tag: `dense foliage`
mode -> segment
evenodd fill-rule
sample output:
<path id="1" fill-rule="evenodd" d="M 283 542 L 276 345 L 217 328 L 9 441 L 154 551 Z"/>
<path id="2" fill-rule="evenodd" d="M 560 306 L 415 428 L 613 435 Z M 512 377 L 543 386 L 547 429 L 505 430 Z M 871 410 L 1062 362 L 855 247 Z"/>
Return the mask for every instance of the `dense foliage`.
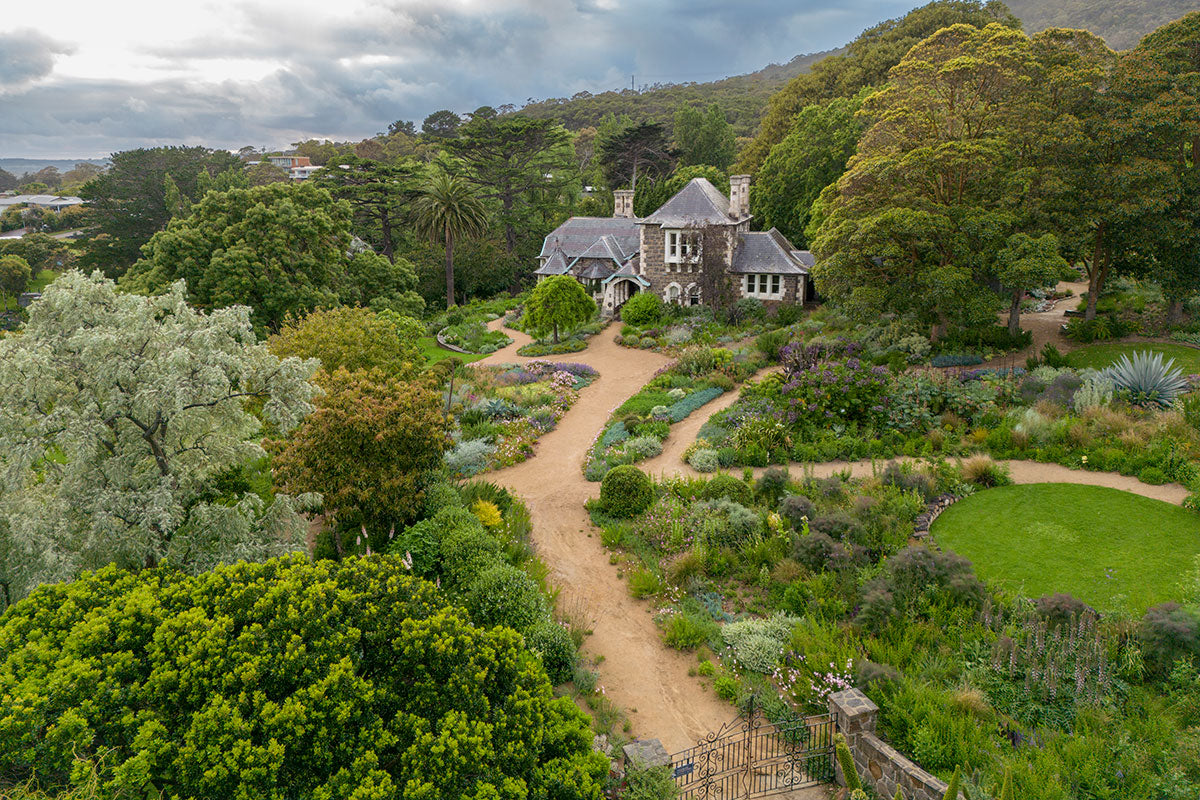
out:
<path id="1" fill-rule="evenodd" d="M 268 345 L 272 352 L 281 357 L 295 356 L 306 359 L 318 359 L 326 372 L 333 372 L 341 368 L 351 371 L 377 369 L 389 374 L 406 378 L 413 377 L 424 364 L 424 357 L 417 341 L 424 331 L 417 320 L 387 311 L 380 313 L 362 307 L 341 307 L 328 310 L 317 310 L 300 319 L 288 321 L 278 333 L 269 338 Z"/>
<path id="2" fill-rule="evenodd" d="M 0 628 L 0 691 L 7 699 L 0 713 L 0 771 L 11 781 L 34 774 L 44 787 L 65 788 L 90 777 L 81 764 L 97 769 L 103 798 L 154 795 L 203 798 L 388 798 L 431 797 L 598 798 L 606 761 L 590 753 L 591 736 L 586 719 L 567 699 L 554 700 L 544 670 L 511 629 L 478 629 L 442 599 L 433 584 L 410 577 L 397 556 L 310 563 L 298 558 L 224 567 L 194 578 L 164 568 L 131 575 L 110 567 L 70 583 L 44 588 L 8 611 Z"/>
<path id="3" fill-rule="evenodd" d="M 112 281 L 68 271 L 44 291 L 21 335 L 0 339 L 0 451 L 4 452 L 0 483 L 0 584 L 6 604 L 24 595 L 40 582 L 68 579 L 80 569 L 114 563 L 132 570 L 164 562 L 189 573 L 238 559 L 256 559 L 299 547 L 305 525 L 290 497 L 272 495 L 260 472 L 264 451 L 258 443 L 265 426 L 287 432 L 312 410 L 313 387 L 307 380 L 318 364 L 293 358 L 280 360 L 255 338 L 244 305 L 203 314 L 186 304 L 182 283 L 153 298 L 118 293 Z"/>

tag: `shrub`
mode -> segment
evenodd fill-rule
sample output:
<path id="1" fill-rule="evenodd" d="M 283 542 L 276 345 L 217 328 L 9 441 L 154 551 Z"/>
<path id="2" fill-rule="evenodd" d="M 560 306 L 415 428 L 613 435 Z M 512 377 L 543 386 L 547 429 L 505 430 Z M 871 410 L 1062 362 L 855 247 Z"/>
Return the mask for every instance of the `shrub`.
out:
<path id="1" fill-rule="evenodd" d="M 601 509 L 610 516 L 621 518 L 628 518 L 636 516 L 646 510 L 654 500 L 654 488 L 651 479 L 642 471 L 631 465 L 621 465 L 609 470 L 604 476 L 601 487 L 600 500 Z"/>
<path id="2" fill-rule="evenodd" d="M 1172 601 L 1150 608 L 1145 614 L 1137 631 L 1142 645 L 1142 651 L 1148 667 L 1160 674 L 1168 673 L 1178 658 L 1200 656 L 1200 615 Z"/>
<path id="3" fill-rule="evenodd" d="M 797 322 L 800 318 L 802 314 L 802 306 L 798 303 L 784 303 L 777 306 L 775 312 L 775 319 L 776 323 L 782 326 L 788 326 Z"/>
<path id="4" fill-rule="evenodd" d="M 1161 485 L 1170 481 L 1162 469 L 1151 466 L 1143 469 L 1138 475 L 1138 479 L 1144 483 L 1155 485 Z"/>
<path id="5" fill-rule="evenodd" d="M 464 440 L 444 455 L 444 462 L 451 474 L 460 477 L 470 477 L 484 471 L 487 467 L 488 460 L 496 448 L 485 439 Z"/>
<path id="6" fill-rule="evenodd" d="M 701 497 L 706 500 L 726 498 L 743 506 L 749 506 L 753 500 L 751 487 L 741 480 L 731 475 L 722 474 L 714 477 L 706 484 L 701 493 Z"/>
<path id="7" fill-rule="evenodd" d="M 552 683 L 558 685 L 572 680 L 576 661 L 574 644 L 568 630 L 562 625 L 548 619 L 532 626 L 525 637 L 527 646 L 539 654 Z"/>
<path id="8" fill-rule="evenodd" d="M 780 514 L 797 530 L 801 528 L 805 519 L 812 519 L 814 512 L 814 506 L 811 500 L 802 495 L 790 495 L 782 500 L 779 507 Z"/>
<path id="9" fill-rule="evenodd" d="M 732 649 L 735 660 L 739 666 L 759 672 L 769 674 L 773 671 L 776 663 L 783 653 L 785 643 L 790 639 L 793 628 L 799 620 L 782 614 L 778 614 L 765 619 L 749 619 L 727 624 L 721 630 L 722 639 Z"/>
<path id="10" fill-rule="evenodd" d="M 812 571 L 819 572 L 829 568 L 834 568 L 849 561 L 848 554 L 845 546 L 823 533 L 813 533 L 799 538 L 795 548 L 795 559 Z"/>
<path id="11" fill-rule="evenodd" d="M 762 476 L 757 481 L 755 489 L 758 496 L 768 502 L 770 506 L 775 506 L 786 491 L 790 480 L 787 469 L 782 467 L 773 467 L 766 470 Z"/>
<path id="12" fill-rule="evenodd" d="M 625 774 L 624 788 L 620 796 L 625 800 L 673 800 L 679 794 L 670 766 L 651 767 L 632 763 Z M 644 296 L 650 293 L 640 293 L 634 298 Z"/>
<path id="13" fill-rule="evenodd" d="M 442 571 L 451 585 L 464 588 L 472 585 L 476 577 L 493 566 L 503 563 L 503 555 L 500 543 L 477 526 L 463 526 L 454 529 L 445 534 L 439 544 Z"/>
<path id="14" fill-rule="evenodd" d="M 944 354 L 933 357 L 930 361 L 931 366 L 936 367 L 956 367 L 977 365 L 983 363 L 982 357 L 977 354 Z"/>
<path id="15" fill-rule="evenodd" d="M 717 451 L 710 449 L 700 449 L 693 452 L 688 459 L 689 465 L 698 472 L 705 473 L 711 473 L 716 471 L 720 465 Z"/>
<path id="16" fill-rule="evenodd" d="M 1113 399 L 1114 385 L 1111 380 L 1100 375 L 1095 375 L 1085 380 L 1072 398 L 1072 405 L 1076 412 L 1081 413 L 1090 409 L 1109 405 Z"/>
<path id="17" fill-rule="evenodd" d="M 791 337 L 790 331 L 780 329 L 762 334 L 755 339 L 755 348 L 772 363 L 779 360 L 780 349 L 787 344 Z"/>
<path id="18" fill-rule="evenodd" d="M 695 525 L 704 541 L 713 546 L 739 548 L 752 541 L 759 532 L 761 521 L 758 514 L 738 503 L 723 498 L 719 500 L 699 503 L 692 510 L 695 521 Z"/>
<path id="19" fill-rule="evenodd" d="M 627 451 L 633 454 L 640 460 L 654 457 L 661 454 L 663 449 L 662 441 L 652 436 L 639 436 L 628 440 L 624 445 Z"/>
<path id="20" fill-rule="evenodd" d="M 471 583 L 466 603 L 474 622 L 484 627 L 500 625 L 510 627 L 523 632 L 531 628 L 533 624 L 543 619 L 547 613 L 546 602 L 537 583 L 520 569 L 503 563 L 487 569 Z"/>
<path id="21" fill-rule="evenodd" d="M 480 498 L 476 500 L 471 507 L 471 511 L 486 528 L 495 528 L 502 524 L 503 521 L 501 513 L 498 507 L 494 502 Z"/>
<path id="22" fill-rule="evenodd" d="M 629 299 L 621 309 L 621 318 L 623 322 L 640 327 L 652 325 L 661 319 L 663 310 L 663 301 L 655 292 L 640 292 Z"/>
<path id="23" fill-rule="evenodd" d="M 629 588 L 632 596 L 639 599 L 656 595 L 663 590 L 662 582 L 654 573 L 647 570 L 639 569 L 629 574 Z"/>
<path id="24" fill-rule="evenodd" d="M 1043 347 L 1040 353 L 1042 363 L 1046 366 L 1054 368 L 1064 368 L 1070 366 L 1067 356 L 1061 353 L 1053 343 L 1047 342 Z"/>
<path id="25" fill-rule="evenodd" d="M 716 623 L 697 614 L 679 613 L 671 616 L 665 625 L 664 642 L 670 647 L 681 650 L 691 650 L 707 643 L 717 636 L 719 629 Z"/>
<path id="26" fill-rule="evenodd" d="M 444 481 L 438 481 L 426 487 L 424 497 L 424 517 L 432 517 L 444 508 L 463 508 L 464 504 L 458 492 L 453 485 Z"/>
<path id="27" fill-rule="evenodd" d="M 961 465 L 962 479 L 967 483 L 989 488 L 1007 485 L 1012 482 L 1007 467 L 994 461 L 989 455 L 979 455 L 964 460 Z"/>

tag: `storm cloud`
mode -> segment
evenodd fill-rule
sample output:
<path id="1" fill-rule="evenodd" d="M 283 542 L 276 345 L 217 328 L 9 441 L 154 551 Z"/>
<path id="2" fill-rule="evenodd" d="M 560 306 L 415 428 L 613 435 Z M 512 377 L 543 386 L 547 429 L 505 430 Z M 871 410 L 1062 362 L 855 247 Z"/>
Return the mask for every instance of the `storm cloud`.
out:
<path id="1" fill-rule="evenodd" d="M 837 4 L 813 0 L 516 0 L 346 0 L 338 14 L 282 13 L 265 5 L 210 0 L 223 14 L 221 26 L 175 42 L 139 41 L 131 50 L 153 68 L 134 79 L 57 74 L 54 59 L 75 45 L 83 52 L 89 43 L 58 44 L 51 30 L 0 32 L 0 156 L 87 157 L 139 146 L 182 143 L 234 148 L 246 145 L 278 147 L 308 137 L 355 140 L 376 134 L 397 119 L 419 120 L 441 107 L 464 113 L 481 105 L 522 104 L 528 100 L 623 88 L 635 74 L 637 83 L 704 81 L 747 72 L 806 53 L 837 47 L 877 21 L 904 13 L 912 1 L 854 0 Z M 250 76 L 211 80 L 205 77 L 209 64 L 243 65 Z"/>

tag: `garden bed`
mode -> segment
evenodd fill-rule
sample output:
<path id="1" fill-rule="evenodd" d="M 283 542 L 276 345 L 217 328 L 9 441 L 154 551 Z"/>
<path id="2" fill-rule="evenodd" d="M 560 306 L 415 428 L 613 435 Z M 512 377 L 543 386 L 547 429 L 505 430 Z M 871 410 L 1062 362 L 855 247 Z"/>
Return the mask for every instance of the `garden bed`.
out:
<path id="1" fill-rule="evenodd" d="M 794 479 L 774 469 L 753 483 L 724 474 L 711 480 L 669 479 L 657 485 L 626 471 L 589 506 L 631 594 L 651 600 L 666 645 L 697 654 L 696 671 L 720 697 L 743 706 L 752 695 L 773 721 L 824 710 L 829 693 L 854 686 L 880 706 L 879 733 L 901 752 L 944 779 L 961 767 L 968 797 L 997 797 L 1006 772 L 1011 772 L 1015 796 L 1065 800 L 1106 797 L 1191 798 L 1200 790 L 1200 674 L 1193 659 L 1200 657 L 1200 610 L 1165 605 L 1133 618 L 1116 612 L 1099 618 L 1078 599 L 1060 595 L 1033 599 L 981 581 L 969 561 L 953 552 L 908 544 L 913 523 L 931 500 L 946 494 L 968 496 L 941 518 L 1001 490 L 978 490 L 1004 480 L 1003 470 L 978 462 L 969 466 L 892 464 L 874 478 Z M 1174 598 L 1197 604 L 1200 587 L 1194 584 Z M 1080 517 L 1076 523 L 1085 531 L 1095 520 Z"/>
<path id="2" fill-rule="evenodd" d="M 518 365 L 475 366 L 464 369 L 453 384 L 444 393 L 447 406 L 456 419 L 452 434 L 455 444 L 445 457 L 446 466 L 454 477 L 469 477 L 524 461 L 533 453 L 533 445 L 541 435 L 554 428 L 558 421 L 578 398 L 579 390 L 591 383 L 599 374 L 587 365 L 565 362 L 532 361 Z"/>

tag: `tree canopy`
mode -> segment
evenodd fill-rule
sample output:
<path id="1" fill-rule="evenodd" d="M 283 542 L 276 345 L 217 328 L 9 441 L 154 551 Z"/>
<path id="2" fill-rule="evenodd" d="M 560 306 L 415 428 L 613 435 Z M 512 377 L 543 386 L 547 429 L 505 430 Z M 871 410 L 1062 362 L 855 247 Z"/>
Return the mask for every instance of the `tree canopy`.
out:
<path id="1" fill-rule="evenodd" d="M 188 202 L 199 199 L 206 187 L 202 183 L 201 174 L 209 178 L 227 171 L 241 177 L 242 167 L 239 157 L 225 151 L 196 147 L 160 147 L 151 149 L 142 148 L 112 154 L 110 167 L 81 187 L 80 196 L 88 202 L 89 213 L 98 233 L 88 244 L 84 262 L 87 267 L 99 267 L 112 277 L 118 276 L 138 259 L 141 247 L 157 232 L 165 228 L 172 215 L 167 203 L 165 186 L 168 176 Z"/>
<path id="2" fill-rule="evenodd" d="M 324 370 L 330 373 L 342 368 L 352 371 L 378 369 L 387 374 L 405 378 L 414 377 L 424 364 L 425 357 L 417 340 L 424 335 L 424 328 L 418 320 L 388 311 L 380 313 L 360 307 L 340 307 L 327 310 L 316 310 L 302 318 L 288 321 L 277 334 L 271 336 L 268 341 L 269 348 L 276 356 L 319 360 Z"/>
<path id="3" fill-rule="evenodd" d="M 325 393 L 316 401 L 316 409 L 279 448 L 274 470 L 282 486 L 295 493 L 322 493 L 325 511 L 333 517 L 339 529 L 356 531 L 365 525 L 369 535 L 385 538 L 392 527 L 398 529 L 415 520 L 428 472 L 439 467 L 449 440 L 449 425 L 441 406 L 440 394 L 426 381 L 404 381 L 378 370 L 350 372 L 341 367 L 320 380 Z"/>
<path id="4" fill-rule="evenodd" d="M 382 800 L 402 798 L 599 800 L 608 760 L 591 752 L 592 735 L 586 718 L 568 698 L 555 699 L 543 666 L 511 628 L 474 628 L 460 610 L 447 606 L 435 585 L 410 576 L 398 556 L 311 562 L 297 555 L 260 564 L 238 563 L 193 578 L 168 568 L 131 573 L 109 567 L 69 583 L 46 586 L 8 611 L 0 631 L 0 774 L 20 781 L 34 774 L 42 786 L 55 791 L 89 780 L 95 769 L 103 798 L 159 796 L 208 800 L 292 798 Z"/>
<path id="5" fill-rule="evenodd" d="M 525 322 L 536 332 L 543 334 L 552 332 L 554 342 L 558 343 L 560 329 L 572 329 L 588 321 L 596 312 L 596 304 L 574 277 L 567 275 L 560 275 L 543 279 L 531 292 L 525 306 Z"/>
<path id="6" fill-rule="evenodd" d="M 275 358 L 254 336 L 244 305 L 203 314 L 186 304 L 182 283 L 152 298 L 118 293 L 112 281 L 71 271 L 59 277 L 32 307 L 23 335 L 0 339 L 0 452 L 5 453 L 0 478 L 0 584 L 10 600 L 22 596 L 40 582 L 70 578 L 79 570 L 111 563 L 134 569 L 165 562 L 180 570 L 197 571 L 240 558 L 263 558 L 299 547 L 305 527 L 291 498 L 250 492 L 245 472 L 265 454 L 258 442 L 265 423 L 282 432 L 291 429 L 310 411 L 314 387 L 307 381 L 317 362 Z"/>
<path id="7" fill-rule="evenodd" d="M 321 307 L 330 307 L 343 302 L 368 305 L 378 300 L 386 307 L 418 314 L 424 302 L 412 291 L 417 279 L 409 263 L 399 259 L 395 264 L 353 243 L 349 205 L 309 182 L 298 184 L 275 184 L 206 194 L 187 217 L 174 220 L 145 247 L 144 256 L 121 281 L 124 289 L 155 293 L 181 279 L 187 283 L 189 301 L 206 310 L 240 303 L 251 307 L 256 330 L 277 330 L 287 317 Z"/>
<path id="8" fill-rule="evenodd" d="M 13 254 L 0 255 L 0 292 L 6 293 L 4 310 L 8 310 L 8 295 L 16 296 L 23 292 L 28 284 L 32 274 L 30 264 L 23 257 Z"/>
<path id="9" fill-rule="evenodd" d="M 719 104 L 713 103 L 705 111 L 689 106 L 682 107 L 675 113 L 673 135 L 680 166 L 709 165 L 726 172 L 736 157 L 736 141 L 733 130 Z"/>

